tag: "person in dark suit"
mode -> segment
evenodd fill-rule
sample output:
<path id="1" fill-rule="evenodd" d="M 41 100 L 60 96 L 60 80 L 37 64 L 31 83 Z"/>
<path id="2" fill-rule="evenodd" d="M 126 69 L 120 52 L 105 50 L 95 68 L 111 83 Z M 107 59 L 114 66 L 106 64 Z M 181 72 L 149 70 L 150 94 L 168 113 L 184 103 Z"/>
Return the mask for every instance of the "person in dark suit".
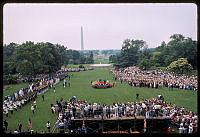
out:
<path id="1" fill-rule="evenodd" d="M 42 98 L 44 102 L 44 94 L 42 94 Z"/>
<path id="2" fill-rule="evenodd" d="M 22 124 L 20 122 L 18 125 L 18 130 L 20 134 L 22 130 Z"/>
<path id="3" fill-rule="evenodd" d="M 137 92 L 136 97 L 136 99 L 139 99 L 139 94 Z"/>

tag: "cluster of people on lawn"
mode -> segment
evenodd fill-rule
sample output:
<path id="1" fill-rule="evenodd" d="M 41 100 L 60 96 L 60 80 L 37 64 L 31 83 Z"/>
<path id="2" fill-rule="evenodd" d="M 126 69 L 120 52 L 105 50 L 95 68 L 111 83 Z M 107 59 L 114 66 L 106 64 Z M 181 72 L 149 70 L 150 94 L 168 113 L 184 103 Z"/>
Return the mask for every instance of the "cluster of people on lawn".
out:
<path id="1" fill-rule="evenodd" d="M 51 104 L 51 110 L 52 114 L 56 114 L 57 116 L 57 120 L 56 124 L 58 128 L 63 127 L 61 128 L 67 127 L 70 122 L 71 119 L 90 118 L 114 119 L 119 117 L 124 118 L 132 118 L 143 117 L 147 118 L 156 117 L 162 117 L 170 120 L 173 125 L 180 127 L 180 133 L 193 133 L 197 131 L 197 124 L 198 120 L 197 117 L 197 113 L 195 113 L 191 111 L 187 111 L 184 107 L 180 107 L 170 103 L 168 103 L 162 98 L 161 97 L 149 99 L 145 99 L 135 103 L 131 102 L 125 103 L 114 103 L 111 105 L 100 104 L 94 103 L 89 103 L 86 101 L 77 100 L 75 96 L 71 99 L 66 101 L 61 98 L 60 101 L 56 101 L 56 104 Z"/>
<path id="2" fill-rule="evenodd" d="M 141 70 L 137 67 L 135 66 L 131 66 L 133 67 L 129 67 L 117 70 L 110 70 L 114 77 L 116 81 L 117 79 L 121 81 L 121 83 L 124 81 L 129 83 L 129 85 L 137 87 L 160 88 L 158 87 L 168 87 L 172 89 L 175 88 L 191 90 L 196 90 L 198 89 L 197 80 L 197 76 L 192 75 L 192 76 L 187 75 L 183 74 L 183 75 L 167 72 L 165 72 L 161 70 Z"/>
<path id="3" fill-rule="evenodd" d="M 93 81 L 95 82 L 91 81 L 91 85 L 96 88 L 99 87 L 103 87 L 108 88 L 113 86 L 114 88 L 114 83 L 111 84 L 109 80 L 104 80 L 100 79 L 95 81 Z"/>
<path id="4" fill-rule="evenodd" d="M 47 121 L 47 123 L 45 125 L 47 129 L 48 130 L 41 130 L 41 132 L 40 132 L 33 130 L 32 126 L 32 122 L 30 118 L 29 119 L 27 125 L 27 130 L 25 125 L 24 125 L 20 122 L 17 124 L 18 128 L 17 128 L 13 131 L 8 130 L 8 123 L 5 119 L 3 122 L 3 131 L 8 133 L 17 134 L 35 134 L 39 133 L 43 134 L 46 133 L 50 133 L 51 131 L 51 125 L 50 121 Z"/>
<path id="5" fill-rule="evenodd" d="M 78 72 L 82 71 L 93 70 L 95 68 L 87 68 L 83 67 L 85 68 L 61 68 L 62 71 L 67 72 Z"/>
<path id="6" fill-rule="evenodd" d="M 22 88 L 18 91 L 14 93 L 13 93 L 9 96 L 5 96 L 3 99 L 3 114 L 8 117 L 10 111 L 10 114 L 14 114 L 13 113 L 15 109 L 16 111 L 19 109 L 28 102 L 30 102 L 35 101 L 35 100 L 37 96 L 45 93 L 48 89 L 48 87 L 51 88 L 55 87 L 55 84 L 59 83 L 60 80 L 64 79 L 67 75 L 64 73 L 63 73 L 59 72 L 61 73 L 56 73 L 54 76 L 46 78 L 47 77 L 45 77 L 41 79 L 37 82 L 35 84 L 33 83 L 27 87 L 26 88 Z M 34 103 L 33 104 L 34 107 L 31 107 L 31 110 L 34 111 L 35 107 Z"/>
<path id="7" fill-rule="evenodd" d="M 17 79 L 18 83 L 26 83 L 24 82 L 32 83 L 38 81 L 40 81 L 42 79 L 46 79 L 50 77 L 50 75 L 48 74 L 39 74 L 35 77 L 33 76 L 29 77 L 25 77 L 19 78 Z"/>

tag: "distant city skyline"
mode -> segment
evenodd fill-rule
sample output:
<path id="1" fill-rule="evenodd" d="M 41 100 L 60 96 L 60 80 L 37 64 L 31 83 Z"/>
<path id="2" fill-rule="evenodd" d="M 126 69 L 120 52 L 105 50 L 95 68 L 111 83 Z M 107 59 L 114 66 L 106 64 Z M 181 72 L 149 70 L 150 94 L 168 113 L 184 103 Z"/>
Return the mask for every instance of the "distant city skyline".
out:
<path id="1" fill-rule="evenodd" d="M 27 41 L 33 41 L 34 43 L 41 42 L 49 42 L 55 44 L 60 44 L 66 46 L 68 49 L 81 50 L 81 27 L 83 27 L 84 39 L 84 50 L 90 50 L 121 49 L 123 41 L 127 38 L 137 40 L 145 40 L 149 48 L 159 47 L 162 41 L 168 42 L 170 40 L 170 36 L 174 34 L 181 34 L 186 37 L 190 37 L 194 40 L 197 40 L 197 5 L 190 3 L 158 3 L 154 4 L 148 3 L 141 4 L 133 3 L 115 3 L 111 4 L 95 3 L 88 4 L 84 3 L 75 3 L 57 4 L 52 3 L 40 4 L 22 3 L 18 4 L 10 3 L 3 6 L 3 44 L 8 44 L 12 42 L 20 44 Z"/>

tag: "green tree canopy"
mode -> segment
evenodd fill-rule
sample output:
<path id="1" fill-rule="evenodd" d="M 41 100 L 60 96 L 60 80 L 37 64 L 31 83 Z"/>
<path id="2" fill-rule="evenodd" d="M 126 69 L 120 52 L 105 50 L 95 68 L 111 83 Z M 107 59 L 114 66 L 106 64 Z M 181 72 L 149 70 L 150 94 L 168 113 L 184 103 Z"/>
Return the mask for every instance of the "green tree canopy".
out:
<path id="1" fill-rule="evenodd" d="M 127 67 L 135 65 L 138 63 L 139 56 L 141 52 L 141 49 L 147 47 L 147 45 L 145 41 L 141 40 L 133 40 L 128 39 L 124 40 L 121 51 L 116 57 L 117 57 L 116 62 L 114 65 L 114 66 L 119 67 Z"/>
<path id="2" fill-rule="evenodd" d="M 188 63 L 187 58 L 180 58 L 176 61 L 174 61 L 167 67 L 167 71 L 168 70 L 172 72 L 176 72 L 175 73 L 181 74 L 189 72 L 193 69 L 191 64 Z"/>

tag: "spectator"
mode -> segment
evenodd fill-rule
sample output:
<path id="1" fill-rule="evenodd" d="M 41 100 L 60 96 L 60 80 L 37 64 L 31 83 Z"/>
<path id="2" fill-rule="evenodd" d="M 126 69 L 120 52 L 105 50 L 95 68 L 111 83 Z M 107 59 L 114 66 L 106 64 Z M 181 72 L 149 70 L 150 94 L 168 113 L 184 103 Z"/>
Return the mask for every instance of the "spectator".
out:
<path id="1" fill-rule="evenodd" d="M 35 110 L 37 105 L 36 104 L 36 99 L 33 103 L 34 107 Z"/>
<path id="2" fill-rule="evenodd" d="M 106 116 L 106 118 L 127 117 L 133 117 L 135 118 L 139 116 L 141 117 L 142 116 L 147 118 L 152 117 L 159 117 L 157 116 L 163 117 L 169 119 L 171 119 L 172 124 L 174 124 L 177 120 L 178 116 L 180 120 L 181 118 L 182 123 L 186 123 L 184 128 L 180 124 L 180 131 L 181 133 L 185 133 L 187 128 L 190 128 L 190 133 L 195 131 L 196 131 L 196 129 L 189 127 L 190 123 L 195 123 L 196 126 L 197 124 L 197 116 L 196 112 L 195 114 L 191 112 L 186 111 L 183 107 L 179 107 L 173 104 L 165 102 L 161 96 L 158 97 L 150 99 L 144 99 L 139 102 L 133 103 L 134 102 L 122 103 L 114 103 L 110 106 L 105 104 L 104 105 L 96 104 L 98 103 L 91 104 L 86 101 L 82 101 L 77 99 L 72 99 L 64 101 L 59 101 L 61 102 L 58 106 L 62 109 L 59 114 L 58 120 L 64 120 L 62 119 L 70 120 L 70 119 L 72 115 L 78 117 L 78 116 L 83 118 L 86 117 L 92 117 L 96 118 L 97 115 L 98 119 L 101 116 Z M 58 100 L 56 104 L 59 104 Z M 64 123 L 66 124 L 66 120 Z M 59 121 L 58 124 L 60 123 Z"/>
<path id="3" fill-rule="evenodd" d="M 49 121 L 46 123 L 46 126 L 48 130 L 49 134 L 50 132 L 51 125 Z"/>
<path id="4" fill-rule="evenodd" d="M 18 125 L 18 130 L 20 134 L 22 131 L 22 124 L 20 122 Z"/>
<path id="5" fill-rule="evenodd" d="M 53 85 L 54 92 L 55 94 L 55 85 Z"/>
<path id="6" fill-rule="evenodd" d="M 42 94 L 42 98 L 44 102 L 44 94 Z"/>
<path id="7" fill-rule="evenodd" d="M 13 105 L 10 105 L 9 109 L 11 112 L 12 115 L 13 113 Z"/>
<path id="8" fill-rule="evenodd" d="M 8 108 L 6 106 L 3 110 L 3 112 L 8 118 Z"/>
<path id="9" fill-rule="evenodd" d="M 35 105 L 31 105 L 31 109 L 33 114 L 34 114 L 35 107 L 33 106 Z"/>
<path id="10" fill-rule="evenodd" d="M 64 79 L 63 87 L 65 88 L 66 84 L 66 80 Z"/>
<path id="11" fill-rule="evenodd" d="M 137 92 L 136 97 L 136 99 L 139 99 L 139 94 Z"/>
<path id="12" fill-rule="evenodd" d="M 128 67 L 123 69 L 115 70 L 111 70 L 111 71 L 115 78 L 116 79 L 120 80 L 121 82 L 124 81 L 128 82 L 131 86 L 154 88 L 158 89 L 160 87 L 167 87 L 172 90 L 174 89 L 172 88 L 177 88 L 189 90 L 196 90 L 198 89 L 197 82 L 197 76 L 194 76 L 180 75 L 172 73 L 164 72 L 161 70 L 146 70 L 144 71 L 139 69 L 138 67 L 132 66 L 133 67 Z"/>

